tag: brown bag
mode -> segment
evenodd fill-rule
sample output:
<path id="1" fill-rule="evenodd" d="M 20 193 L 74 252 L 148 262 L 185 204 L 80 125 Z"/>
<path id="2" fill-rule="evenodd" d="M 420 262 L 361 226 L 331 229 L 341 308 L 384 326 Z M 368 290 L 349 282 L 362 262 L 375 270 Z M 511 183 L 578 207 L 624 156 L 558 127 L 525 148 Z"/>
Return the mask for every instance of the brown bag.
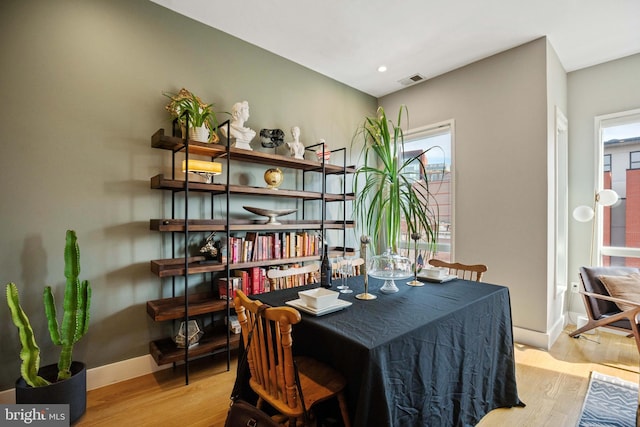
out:
<path id="1" fill-rule="evenodd" d="M 252 332 L 247 339 L 247 347 L 244 351 L 238 364 L 237 370 L 238 374 L 231 395 L 231 406 L 228 412 L 224 427 L 280 427 L 280 424 L 276 422 L 267 414 L 255 406 L 239 398 L 240 388 L 245 371 L 247 360 L 247 354 L 250 343 L 252 339 Z M 259 308 L 259 314 L 269 306 L 265 304 Z M 257 324 L 258 316 L 257 316 L 253 327 Z"/>
<path id="2" fill-rule="evenodd" d="M 232 404 L 228 412 L 224 427 L 279 427 L 280 425 L 273 420 L 270 416 L 256 407 L 240 399 L 236 399 Z"/>

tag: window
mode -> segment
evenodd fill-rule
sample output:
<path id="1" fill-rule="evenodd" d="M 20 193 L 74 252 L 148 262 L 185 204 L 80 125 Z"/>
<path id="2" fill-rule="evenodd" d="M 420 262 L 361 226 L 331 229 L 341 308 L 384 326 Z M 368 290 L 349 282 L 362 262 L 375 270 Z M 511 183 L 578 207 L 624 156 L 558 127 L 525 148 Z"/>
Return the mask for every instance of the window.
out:
<path id="1" fill-rule="evenodd" d="M 606 154 L 604 155 L 603 164 L 603 171 L 606 172 L 611 172 L 611 154 Z"/>
<path id="2" fill-rule="evenodd" d="M 619 201 L 611 207 L 599 208 L 596 242 L 601 265 L 640 267 L 640 224 L 637 220 L 640 216 L 640 109 L 631 111 L 596 117 L 596 128 L 599 132 L 599 149 L 602 163 L 598 165 L 600 171 L 598 189 L 613 189 L 619 196 Z"/>
<path id="3" fill-rule="evenodd" d="M 404 158 L 411 158 L 423 151 L 429 149 L 427 153 L 420 159 L 426 170 L 429 189 L 438 205 L 439 216 L 438 239 L 436 253 L 428 255 L 426 243 L 418 244 L 418 255 L 423 256 L 425 264 L 429 255 L 447 261 L 452 259 L 453 232 L 454 232 L 453 216 L 454 204 L 452 175 L 453 165 L 452 157 L 453 141 L 453 120 L 407 131 L 404 135 L 405 147 Z M 408 246 L 409 258 L 414 258 L 413 244 L 407 245 L 407 243 L 413 243 L 407 236 L 403 236 L 404 245 Z M 417 176 L 421 169 L 417 164 L 413 170 Z"/>
<path id="4" fill-rule="evenodd" d="M 629 169 L 640 169 L 640 151 L 634 151 L 630 152 L 630 165 Z"/>

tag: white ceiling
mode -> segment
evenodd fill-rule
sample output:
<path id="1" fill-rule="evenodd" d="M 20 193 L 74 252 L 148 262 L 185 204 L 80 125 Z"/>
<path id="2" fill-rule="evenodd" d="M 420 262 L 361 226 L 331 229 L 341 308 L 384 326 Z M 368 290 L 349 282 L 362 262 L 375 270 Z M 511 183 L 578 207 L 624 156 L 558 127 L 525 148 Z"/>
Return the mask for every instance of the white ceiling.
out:
<path id="1" fill-rule="evenodd" d="M 230 0 L 222 1 L 200 0 L 150 0 L 174 11 L 239 38 L 373 96 L 379 97 L 404 88 L 398 81 L 419 73 L 427 79 L 546 35 L 568 72 L 640 52 L 640 0 L 318 0 Z M 382 64 L 389 69 L 383 74 L 376 70 Z"/>

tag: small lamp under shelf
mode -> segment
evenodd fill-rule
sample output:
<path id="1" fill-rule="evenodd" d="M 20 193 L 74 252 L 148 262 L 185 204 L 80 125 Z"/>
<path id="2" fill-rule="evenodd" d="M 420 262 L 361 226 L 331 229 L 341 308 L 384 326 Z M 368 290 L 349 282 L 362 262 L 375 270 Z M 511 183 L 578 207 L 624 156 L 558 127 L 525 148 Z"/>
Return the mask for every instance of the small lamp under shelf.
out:
<path id="1" fill-rule="evenodd" d="M 188 160 L 188 172 L 196 174 L 202 176 L 206 178 L 206 183 L 210 184 L 213 183 L 213 177 L 216 175 L 220 175 L 222 171 L 222 165 L 216 162 L 196 160 Z M 182 164 L 182 171 L 187 173 L 187 161 L 183 159 Z"/>

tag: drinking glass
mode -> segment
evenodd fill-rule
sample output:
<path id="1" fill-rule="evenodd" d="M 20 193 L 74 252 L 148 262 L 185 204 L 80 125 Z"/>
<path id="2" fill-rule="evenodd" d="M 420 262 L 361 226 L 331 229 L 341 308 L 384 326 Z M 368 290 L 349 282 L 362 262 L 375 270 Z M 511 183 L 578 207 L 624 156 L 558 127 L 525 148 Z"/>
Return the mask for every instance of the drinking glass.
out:
<path id="1" fill-rule="evenodd" d="M 347 278 L 353 275 L 352 257 L 343 257 L 343 261 L 340 265 L 340 271 L 342 280 L 342 284 L 340 290 L 341 293 L 352 293 L 353 291 L 349 287 L 346 281 Z"/>
<path id="2" fill-rule="evenodd" d="M 335 265 L 336 269 L 336 270 L 333 275 L 339 276 L 341 279 L 341 284 L 335 287 L 339 290 L 341 290 L 345 288 L 344 277 L 342 271 L 342 267 L 346 260 L 345 257 L 339 256 L 335 258 L 335 263 L 332 265 Z"/>

